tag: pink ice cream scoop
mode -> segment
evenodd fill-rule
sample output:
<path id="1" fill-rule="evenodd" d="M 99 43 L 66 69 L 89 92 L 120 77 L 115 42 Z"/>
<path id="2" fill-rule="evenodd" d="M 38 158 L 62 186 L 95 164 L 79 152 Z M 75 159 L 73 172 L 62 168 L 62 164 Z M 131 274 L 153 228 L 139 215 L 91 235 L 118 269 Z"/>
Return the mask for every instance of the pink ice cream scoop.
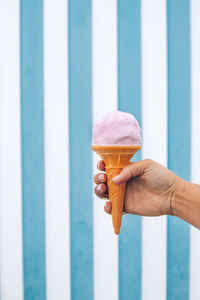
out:
<path id="1" fill-rule="evenodd" d="M 94 125 L 93 130 L 92 144 L 95 145 L 114 146 L 141 145 L 141 129 L 135 117 L 129 113 L 119 111 L 115 111 L 107 114 Z"/>

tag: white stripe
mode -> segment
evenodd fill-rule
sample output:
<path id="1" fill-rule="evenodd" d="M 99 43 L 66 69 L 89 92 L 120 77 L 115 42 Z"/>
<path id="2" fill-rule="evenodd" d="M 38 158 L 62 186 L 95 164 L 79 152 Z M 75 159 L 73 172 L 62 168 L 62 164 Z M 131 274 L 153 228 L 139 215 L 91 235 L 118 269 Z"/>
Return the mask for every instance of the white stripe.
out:
<path id="1" fill-rule="evenodd" d="M 62 300 L 70 299 L 70 266 L 69 227 L 69 162 L 68 157 L 69 153 L 68 134 L 68 69 L 67 24 L 67 0 L 44 0 L 44 83 L 45 125 L 45 167 L 46 221 L 46 268 L 47 290 L 47 300 Z"/>
<path id="2" fill-rule="evenodd" d="M 21 152 L 20 117 L 20 78 L 19 47 L 19 2 L 14 0 L 1 0 L 0 4 L 0 94 L 0 143 L 1 147 L 0 152 L 0 177 L 1 181 L 0 192 L 1 205 L 0 210 L 0 230 L 1 234 L 0 238 L 1 250 L 0 266 L 1 288 L 1 299 L 6 300 L 14 299 L 23 300 L 22 251 L 22 226 L 21 193 Z"/>
<path id="3" fill-rule="evenodd" d="M 92 32 L 93 70 L 93 121 L 96 121 L 106 113 L 117 109 L 117 5 L 116 0 L 92 0 Z M 110 216 L 105 214 L 103 207 L 105 202 L 94 196 L 94 300 L 105 300 L 118 299 L 118 239 L 114 233 Z M 98 172 L 96 166 L 97 162 L 100 158 L 94 154 L 93 158 L 94 174 Z"/>
<path id="4" fill-rule="evenodd" d="M 199 19 L 200 4 L 199 0 L 191 0 L 191 77 L 192 113 L 191 118 L 192 124 L 192 137 L 191 168 L 191 178 L 192 182 L 200 184 L 200 140 L 199 136 L 200 128 L 200 121 L 199 117 L 200 107 L 200 86 L 199 82 L 200 76 L 200 17 Z M 190 300 L 200 300 L 200 286 L 199 282 L 200 276 L 200 231 L 195 228 L 191 226 L 191 238 L 190 261 Z"/>
<path id="5" fill-rule="evenodd" d="M 167 164 L 167 45 L 166 41 L 167 37 L 166 16 L 166 0 L 142 0 L 141 4 L 142 14 L 142 112 L 143 134 L 143 158 L 151 158 L 166 166 Z M 166 227 L 166 216 L 155 218 L 143 218 L 142 259 L 142 300 L 153 300 L 157 299 L 162 300 L 166 299 Z"/>

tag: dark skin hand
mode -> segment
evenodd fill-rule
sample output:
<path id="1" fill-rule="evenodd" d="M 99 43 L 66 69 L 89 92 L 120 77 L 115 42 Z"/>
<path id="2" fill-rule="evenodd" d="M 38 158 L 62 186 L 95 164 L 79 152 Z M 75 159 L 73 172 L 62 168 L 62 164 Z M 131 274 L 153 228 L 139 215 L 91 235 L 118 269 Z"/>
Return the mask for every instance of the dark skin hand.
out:
<path id="1" fill-rule="evenodd" d="M 182 179 L 163 166 L 154 161 L 148 159 L 133 163 L 132 163 L 125 167 L 119 175 L 113 179 L 113 182 L 118 184 L 127 182 L 124 206 L 125 213 L 147 216 L 175 215 L 183 219 L 198 228 L 200 228 L 200 186 L 188 182 Z M 105 172 L 105 165 L 103 161 L 99 161 L 97 168 L 102 172 L 97 174 L 94 177 L 94 182 L 96 183 L 95 192 L 98 197 L 103 198 L 108 198 L 108 195 L 106 183 L 107 178 Z M 111 201 L 107 201 L 104 208 L 105 212 L 110 214 L 112 209 Z"/>

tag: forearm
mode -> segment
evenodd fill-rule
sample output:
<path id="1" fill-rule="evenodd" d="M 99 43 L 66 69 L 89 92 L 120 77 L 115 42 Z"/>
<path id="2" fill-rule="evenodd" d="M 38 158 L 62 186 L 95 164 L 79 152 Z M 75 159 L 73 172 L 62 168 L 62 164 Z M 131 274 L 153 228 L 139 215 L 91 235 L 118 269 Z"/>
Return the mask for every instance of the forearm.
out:
<path id="1" fill-rule="evenodd" d="M 173 214 L 189 223 L 194 226 L 200 229 L 200 185 L 194 184 L 188 182 L 183 180 L 179 180 L 178 184 L 173 196 L 172 206 L 173 208 Z"/>

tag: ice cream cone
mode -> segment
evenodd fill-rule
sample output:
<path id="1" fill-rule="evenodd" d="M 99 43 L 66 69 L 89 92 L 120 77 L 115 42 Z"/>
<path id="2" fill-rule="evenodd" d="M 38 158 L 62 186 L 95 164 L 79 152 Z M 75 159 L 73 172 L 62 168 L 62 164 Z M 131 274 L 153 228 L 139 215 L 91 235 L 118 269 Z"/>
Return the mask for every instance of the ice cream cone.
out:
<path id="1" fill-rule="evenodd" d="M 93 151 L 100 155 L 106 166 L 107 182 L 109 199 L 112 204 L 112 221 L 115 233 L 119 235 L 121 224 L 123 211 L 125 192 L 126 184 L 115 184 L 112 180 L 113 177 L 117 176 L 126 165 L 128 165 L 131 158 L 141 147 L 140 145 L 130 146 L 105 146 L 95 145 L 91 147 Z"/>

